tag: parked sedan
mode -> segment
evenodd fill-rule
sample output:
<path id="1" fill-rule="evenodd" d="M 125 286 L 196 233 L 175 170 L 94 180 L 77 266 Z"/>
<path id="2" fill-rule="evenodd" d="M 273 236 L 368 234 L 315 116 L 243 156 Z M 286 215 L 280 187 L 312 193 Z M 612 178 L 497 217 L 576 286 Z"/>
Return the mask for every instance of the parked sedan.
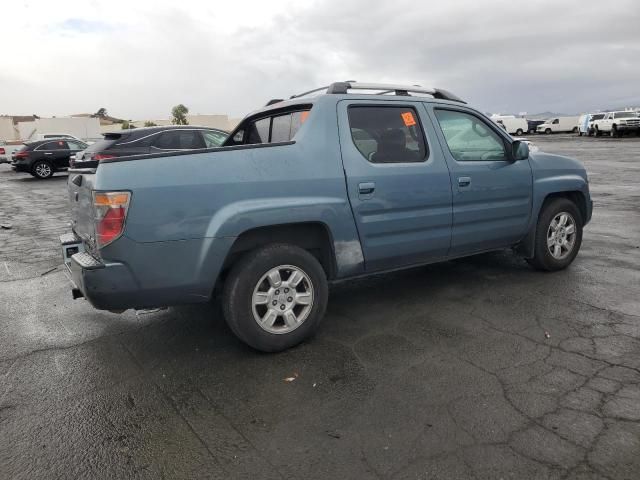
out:
<path id="1" fill-rule="evenodd" d="M 28 173 L 37 178 L 42 179 L 50 178 L 57 171 L 66 170 L 69 166 L 70 159 L 77 153 L 87 148 L 88 144 L 78 140 L 71 140 L 59 138 L 36 141 L 24 144 L 24 146 L 12 154 L 12 169 L 15 171 Z"/>
<path id="2" fill-rule="evenodd" d="M 156 126 L 113 132 L 104 134 L 104 139 L 91 145 L 84 151 L 78 154 L 72 162 L 72 166 L 78 168 L 95 168 L 101 160 L 118 157 L 190 150 L 220 147 L 229 134 L 221 130 L 203 127 L 191 126 Z"/>

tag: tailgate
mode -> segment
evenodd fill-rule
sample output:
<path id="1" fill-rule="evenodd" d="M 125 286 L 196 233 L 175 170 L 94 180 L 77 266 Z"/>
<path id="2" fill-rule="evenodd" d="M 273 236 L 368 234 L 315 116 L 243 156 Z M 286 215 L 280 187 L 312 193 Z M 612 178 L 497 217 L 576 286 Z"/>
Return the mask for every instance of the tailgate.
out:
<path id="1" fill-rule="evenodd" d="M 68 185 L 69 200 L 71 212 L 71 226 L 73 230 L 88 246 L 88 251 L 93 251 L 95 247 L 95 233 L 94 220 L 93 199 L 92 195 L 95 179 L 95 170 L 91 169 L 69 170 Z"/>

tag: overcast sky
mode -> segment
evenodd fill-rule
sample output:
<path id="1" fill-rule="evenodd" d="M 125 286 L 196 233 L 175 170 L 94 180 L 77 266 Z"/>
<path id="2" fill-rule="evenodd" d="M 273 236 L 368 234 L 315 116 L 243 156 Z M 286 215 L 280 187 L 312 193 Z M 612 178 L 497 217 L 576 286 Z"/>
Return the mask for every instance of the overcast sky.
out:
<path id="1" fill-rule="evenodd" d="M 280 98 L 338 80 L 406 83 L 447 88 L 483 111 L 507 113 L 552 111 L 570 113 L 611 106 L 640 105 L 640 0 L 616 0 L 611 2 L 540 0 L 531 1 L 455 0 L 444 2 L 391 0 L 246 1 L 241 2 L 133 0 L 25 1 L 3 2 L 0 20 L 0 114 L 63 115 L 94 111 L 103 106 L 114 116 L 135 119 L 167 118 L 173 105 L 184 102 L 192 113 L 226 113 L 236 118 L 264 104 L 269 98 Z"/>

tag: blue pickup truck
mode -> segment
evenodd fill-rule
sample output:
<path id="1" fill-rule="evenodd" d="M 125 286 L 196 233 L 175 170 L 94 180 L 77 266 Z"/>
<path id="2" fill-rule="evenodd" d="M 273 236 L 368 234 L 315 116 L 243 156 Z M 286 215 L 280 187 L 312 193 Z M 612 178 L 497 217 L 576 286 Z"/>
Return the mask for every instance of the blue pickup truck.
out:
<path id="1" fill-rule="evenodd" d="M 71 273 L 73 298 L 85 297 L 98 309 L 121 311 L 209 301 L 219 291 L 227 323 L 236 335 L 254 349 L 279 352 L 308 338 L 319 326 L 328 302 L 328 283 L 352 277 L 435 262 L 511 247 L 537 269 L 552 271 L 565 268 L 575 259 L 581 244 L 583 226 L 590 221 L 592 210 L 587 174 L 579 161 L 559 156 L 529 151 L 526 143 L 514 139 L 484 115 L 445 90 L 403 85 L 340 82 L 284 100 L 273 100 L 244 119 L 221 147 L 105 159 L 88 168 L 78 161 L 70 171 L 68 185 L 72 216 L 72 231 L 61 237 L 63 255 Z"/>

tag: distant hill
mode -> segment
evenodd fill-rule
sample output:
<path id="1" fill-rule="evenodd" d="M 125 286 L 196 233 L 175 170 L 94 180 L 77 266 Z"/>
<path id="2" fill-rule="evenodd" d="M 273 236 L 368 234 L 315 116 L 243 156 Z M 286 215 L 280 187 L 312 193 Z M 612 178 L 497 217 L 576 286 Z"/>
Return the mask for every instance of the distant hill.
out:
<path id="1" fill-rule="evenodd" d="M 542 113 L 531 114 L 527 114 L 525 117 L 529 119 L 536 120 L 545 120 L 550 118 L 555 117 L 574 116 L 567 114 L 563 113 L 547 112 L 540 112 Z"/>

